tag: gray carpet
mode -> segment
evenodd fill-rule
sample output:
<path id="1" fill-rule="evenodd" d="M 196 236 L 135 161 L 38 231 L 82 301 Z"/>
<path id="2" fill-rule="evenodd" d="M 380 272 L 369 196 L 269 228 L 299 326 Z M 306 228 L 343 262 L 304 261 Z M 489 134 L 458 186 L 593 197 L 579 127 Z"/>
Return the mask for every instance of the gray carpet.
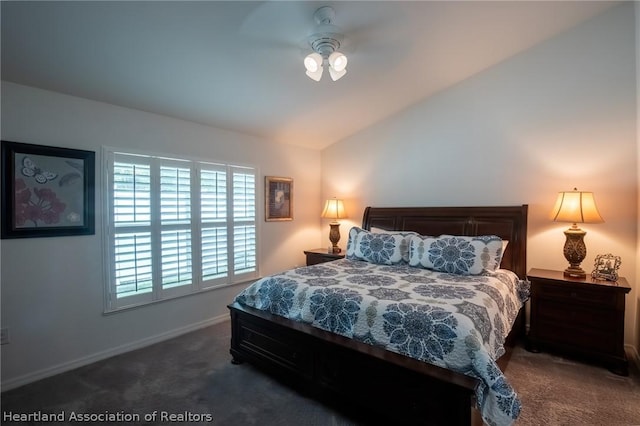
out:
<path id="1" fill-rule="evenodd" d="M 170 424 L 169 414 L 175 423 L 188 424 L 210 424 L 218 426 L 265 425 L 353 425 L 370 423 L 361 410 L 350 411 L 336 405 L 314 401 L 265 375 L 248 364 L 232 365 L 229 356 L 230 324 L 225 322 L 158 344 L 122 355 L 2 393 L 2 424 L 49 424 L 36 417 L 26 422 L 9 422 L 6 413 L 20 414 L 63 413 L 68 424 L 72 413 L 113 417 L 107 424 L 132 424 L 132 422 L 117 422 L 117 416 L 139 416 L 138 424 Z M 534 354 L 516 346 L 505 374 L 522 399 L 523 411 L 515 425 L 640 425 L 640 373 L 634 367 L 629 377 L 617 376 L 600 367 L 582 364 L 544 353 Z M 159 422 L 162 414 L 167 421 Z M 150 417 L 157 411 L 155 421 Z"/>
<path id="2" fill-rule="evenodd" d="M 517 346 L 508 365 L 505 373 L 509 382 L 517 391 L 521 399 L 523 407 L 516 425 L 601 425 L 605 426 L 622 425 L 640 425 L 640 372 L 633 362 L 630 366 L 630 375 L 626 377 L 618 376 L 599 366 L 586 364 L 545 353 L 531 353 Z"/>

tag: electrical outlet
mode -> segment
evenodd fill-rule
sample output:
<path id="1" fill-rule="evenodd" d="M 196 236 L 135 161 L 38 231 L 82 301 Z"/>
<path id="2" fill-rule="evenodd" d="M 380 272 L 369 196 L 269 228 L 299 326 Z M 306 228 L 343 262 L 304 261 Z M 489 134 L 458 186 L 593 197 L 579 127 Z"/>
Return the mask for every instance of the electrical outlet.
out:
<path id="1" fill-rule="evenodd" d="M 1 328 L 0 331 L 0 345 L 4 345 L 9 343 L 9 329 L 7 328 Z"/>

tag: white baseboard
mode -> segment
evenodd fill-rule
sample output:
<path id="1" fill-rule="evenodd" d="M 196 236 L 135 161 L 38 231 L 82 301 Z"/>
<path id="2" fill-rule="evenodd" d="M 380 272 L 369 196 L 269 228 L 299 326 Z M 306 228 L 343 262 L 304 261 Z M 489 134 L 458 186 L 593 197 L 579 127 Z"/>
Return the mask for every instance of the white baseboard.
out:
<path id="1" fill-rule="evenodd" d="M 176 337 L 193 331 L 229 320 L 229 315 L 225 314 L 183 327 L 116 347 L 112 348 L 77 359 L 40 370 L 14 378 L 2 381 L 0 385 L 3 392 L 12 389 L 55 375 L 81 367 L 99 361 L 134 350 L 138 349 Z"/>

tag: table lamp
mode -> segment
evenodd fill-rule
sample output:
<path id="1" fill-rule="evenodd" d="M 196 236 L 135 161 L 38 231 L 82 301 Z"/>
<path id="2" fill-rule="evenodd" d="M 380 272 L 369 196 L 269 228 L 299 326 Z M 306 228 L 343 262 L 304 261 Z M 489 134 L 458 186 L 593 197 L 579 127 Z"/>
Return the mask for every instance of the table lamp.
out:
<path id="1" fill-rule="evenodd" d="M 555 205 L 552 211 L 552 217 L 554 221 L 574 223 L 568 230 L 564 231 L 566 238 L 563 251 L 566 259 L 569 263 L 569 267 L 565 269 L 564 274 L 566 276 L 576 278 L 586 278 L 586 272 L 579 266 L 586 256 L 586 247 L 584 241 L 584 237 L 587 233 L 578 227 L 576 223 L 599 223 L 604 222 L 597 209 L 592 192 L 579 191 L 575 187 L 573 191 L 559 192 Z"/>
<path id="2" fill-rule="evenodd" d="M 339 224 L 338 219 L 346 218 L 347 217 L 344 206 L 343 200 L 334 198 L 326 200 L 326 202 L 321 217 L 324 218 L 334 219 L 330 224 L 330 231 L 329 238 L 332 244 L 331 253 L 340 253 L 341 249 L 337 245 L 340 239 Z"/>

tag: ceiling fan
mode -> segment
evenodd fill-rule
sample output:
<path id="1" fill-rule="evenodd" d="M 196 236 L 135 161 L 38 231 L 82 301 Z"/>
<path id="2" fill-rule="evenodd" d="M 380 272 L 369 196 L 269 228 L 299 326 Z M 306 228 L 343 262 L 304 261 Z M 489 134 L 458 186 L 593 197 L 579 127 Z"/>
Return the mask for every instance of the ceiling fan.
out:
<path id="1" fill-rule="evenodd" d="M 306 75 L 318 82 L 326 68 L 334 81 L 344 76 L 347 70 L 347 62 L 353 59 L 353 66 L 373 68 L 396 62 L 407 50 L 406 40 L 408 28 L 406 11 L 392 2 L 335 2 L 330 6 L 325 3 L 306 1 L 268 1 L 259 3 L 243 20 L 239 32 L 245 44 L 244 52 L 251 52 L 251 56 L 264 55 L 265 60 L 277 62 L 298 58 L 304 62 Z M 338 20 L 341 26 L 335 25 Z"/>
<path id="2" fill-rule="evenodd" d="M 321 79 L 323 72 L 323 65 L 328 64 L 329 72 L 333 81 L 336 81 L 344 76 L 347 72 L 346 68 L 348 61 L 346 55 L 338 50 L 344 38 L 344 34 L 341 32 L 340 28 L 333 24 L 335 17 L 335 12 L 333 8 L 329 6 L 323 6 L 315 11 L 314 16 L 317 26 L 314 33 L 308 37 L 308 42 L 313 52 L 305 57 L 304 62 L 307 76 L 316 81 Z"/>

